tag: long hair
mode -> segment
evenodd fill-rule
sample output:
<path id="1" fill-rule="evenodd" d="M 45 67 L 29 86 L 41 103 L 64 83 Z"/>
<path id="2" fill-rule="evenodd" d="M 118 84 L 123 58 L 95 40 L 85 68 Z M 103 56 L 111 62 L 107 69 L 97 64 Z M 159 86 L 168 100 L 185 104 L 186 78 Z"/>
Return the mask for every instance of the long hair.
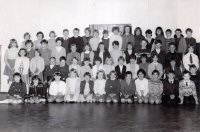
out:
<path id="1" fill-rule="evenodd" d="M 125 28 L 128 27 L 129 27 L 130 30 L 129 33 L 130 34 L 132 35 L 132 27 L 129 25 L 125 25 L 123 31 L 123 36 L 125 33 Z"/>

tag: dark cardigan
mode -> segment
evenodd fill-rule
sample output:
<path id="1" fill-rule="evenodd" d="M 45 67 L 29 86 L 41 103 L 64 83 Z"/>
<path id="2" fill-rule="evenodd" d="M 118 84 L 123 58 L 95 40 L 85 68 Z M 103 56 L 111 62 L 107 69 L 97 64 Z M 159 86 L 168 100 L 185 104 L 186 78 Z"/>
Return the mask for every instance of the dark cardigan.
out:
<path id="1" fill-rule="evenodd" d="M 84 93 L 86 83 L 85 79 L 84 81 L 81 81 L 80 86 L 80 94 L 83 95 Z M 95 92 L 93 90 L 94 86 L 94 82 L 90 80 L 89 82 L 90 94 L 93 94 Z"/>
<path id="2" fill-rule="evenodd" d="M 19 81 L 19 83 L 15 82 L 13 82 L 10 87 L 8 93 L 10 96 L 18 95 L 23 98 L 26 94 L 27 90 L 26 88 L 26 84 L 24 82 L 20 83 Z"/>

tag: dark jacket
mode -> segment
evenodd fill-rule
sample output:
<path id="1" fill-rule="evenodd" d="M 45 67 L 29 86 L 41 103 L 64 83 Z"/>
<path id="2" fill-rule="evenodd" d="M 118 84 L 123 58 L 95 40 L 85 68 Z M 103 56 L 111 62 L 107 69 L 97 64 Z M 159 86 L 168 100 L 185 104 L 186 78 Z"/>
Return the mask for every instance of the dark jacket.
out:
<path id="1" fill-rule="evenodd" d="M 22 83 L 13 82 L 10 87 L 8 93 L 10 96 L 18 95 L 23 98 L 26 94 L 27 90 L 26 85 L 23 81 Z"/>
<path id="2" fill-rule="evenodd" d="M 173 94 L 178 97 L 179 93 L 179 82 L 176 80 L 173 81 L 173 84 L 170 83 L 168 79 L 166 79 L 165 81 L 164 79 L 163 86 L 163 95 L 168 95 L 168 96 L 172 94 Z"/>
<path id="3" fill-rule="evenodd" d="M 114 94 L 118 95 L 119 94 L 121 85 L 120 86 L 120 81 L 116 79 L 114 80 L 108 79 L 106 82 L 105 86 L 105 90 L 106 94 L 110 95 L 108 94 Z"/>
<path id="4" fill-rule="evenodd" d="M 85 86 L 86 85 L 86 81 L 84 80 L 85 81 L 81 81 L 80 86 L 80 94 L 84 94 Z M 90 94 L 93 94 L 95 92 L 93 90 L 94 86 L 94 82 L 90 80 L 89 82 Z"/>
<path id="5" fill-rule="evenodd" d="M 36 86 L 33 85 L 29 87 L 29 95 L 27 96 L 32 97 L 37 97 L 46 98 L 47 96 L 47 87 L 41 83 Z"/>
<path id="6" fill-rule="evenodd" d="M 47 66 L 46 65 L 43 73 L 44 75 L 43 74 L 44 78 L 44 81 L 49 81 L 53 79 L 53 75 L 54 73 L 59 71 L 59 66 L 58 65 L 54 65 L 54 66 L 51 70 L 50 65 Z"/>
<path id="7" fill-rule="evenodd" d="M 124 64 L 122 70 L 122 71 L 121 73 L 120 68 L 118 64 L 115 68 L 115 70 L 117 74 L 117 79 L 124 79 L 125 77 L 126 70 L 126 66 Z"/>

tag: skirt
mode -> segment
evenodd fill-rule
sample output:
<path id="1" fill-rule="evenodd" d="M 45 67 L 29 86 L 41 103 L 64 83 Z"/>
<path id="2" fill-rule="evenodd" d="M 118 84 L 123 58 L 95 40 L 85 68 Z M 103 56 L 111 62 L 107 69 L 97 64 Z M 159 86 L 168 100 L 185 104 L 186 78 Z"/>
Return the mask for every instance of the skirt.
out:
<path id="1" fill-rule="evenodd" d="M 6 64 L 4 71 L 4 75 L 9 76 L 11 79 L 14 73 L 14 70 L 11 70 Z M 14 69 L 15 61 L 15 59 L 8 59 L 7 61 L 12 69 Z"/>

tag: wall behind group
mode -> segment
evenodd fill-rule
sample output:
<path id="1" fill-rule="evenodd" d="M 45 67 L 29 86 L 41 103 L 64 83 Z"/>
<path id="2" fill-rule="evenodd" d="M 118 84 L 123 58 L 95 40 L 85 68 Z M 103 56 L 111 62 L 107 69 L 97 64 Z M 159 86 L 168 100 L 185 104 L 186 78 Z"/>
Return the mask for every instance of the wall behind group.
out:
<path id="1" fill-rule="evenodd" d="M 57 36 L 62 36 L 62 30 L 65 28 L 69 29 L 71 37 L 73 28 L 78 27 L 81 31 L 81 35 L 85 34 L 84 33 L 83 29 L 91 24 L 115 24 L 128 23 L 132 24 L 133 29 L 138 26 L 142 28 L 143 32 L 149 28 L 154 31 L 157 26 L 161 26 L 165 29 L 170 28 L 173 30 L 180 27 L 184 32 L 187 27 L 191 27 L 194 31 L 194 37 L 200 42 L 200 14 L 197 12 L 200 12 L 200 0 L 122 0 L 54 0 L 0 0 L 0 45 L 2 45 L 2 53 L 1 57 L 2 62 L 1 73 L 1 92 L 6 92 L 8 88 L 6 81 L 7 80 L 6 76 L 3 76 L 4 67 L 5 65 L 3 61 L 4 55 L 10 39 L 13 38 L 17 39 L 19 46 L 23 40 L 23 34 L 28 31 L 31 35 L 32 40 L 36 40 L 36 31 L 43 31 L 47 40 L 48 38 L 48 33 L 52 30 L 56 31 Z"/>

